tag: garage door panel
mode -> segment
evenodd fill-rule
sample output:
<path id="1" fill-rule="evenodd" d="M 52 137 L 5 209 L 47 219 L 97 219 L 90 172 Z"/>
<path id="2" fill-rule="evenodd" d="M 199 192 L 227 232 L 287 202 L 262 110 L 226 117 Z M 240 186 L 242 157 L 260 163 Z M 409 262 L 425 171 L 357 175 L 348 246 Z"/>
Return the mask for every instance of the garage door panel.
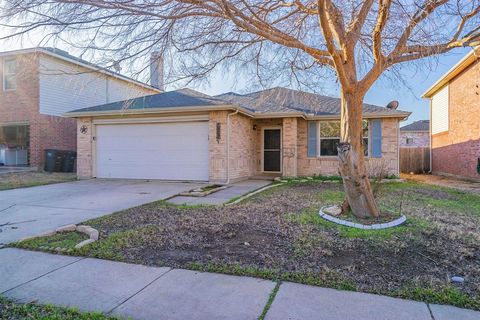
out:
<path id="1" fill-rule="evenodd" d="M 133 124 L 109 125 L 97 125 L 97 151 L 96 155 L 97 169 L 97 177 L 102 178 L 158 179 L 175 180 L 208 180 L 208 122 L 185 122 L 181 123 Z"/>

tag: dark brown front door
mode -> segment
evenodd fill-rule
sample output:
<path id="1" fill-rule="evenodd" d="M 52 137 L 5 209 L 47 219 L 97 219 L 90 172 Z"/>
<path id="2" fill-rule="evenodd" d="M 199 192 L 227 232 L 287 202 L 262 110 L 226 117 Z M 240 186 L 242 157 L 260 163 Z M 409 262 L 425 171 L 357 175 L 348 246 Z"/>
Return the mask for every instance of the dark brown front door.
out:
<path id="1" fill-rule="evenodd" d="M 264 138 L 263 144 L 264 148 L 263 155 L 263 171 L 268 172 L 281 172 L 281 129 L 264 129 Z"/>

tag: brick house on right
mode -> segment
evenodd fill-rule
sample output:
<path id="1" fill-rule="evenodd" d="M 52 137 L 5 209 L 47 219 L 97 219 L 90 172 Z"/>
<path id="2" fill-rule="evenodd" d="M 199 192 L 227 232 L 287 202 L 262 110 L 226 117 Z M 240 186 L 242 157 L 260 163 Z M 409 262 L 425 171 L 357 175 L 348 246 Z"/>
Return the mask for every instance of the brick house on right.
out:
<path id="1" fill-rule="evenodd" d="M 423 97 L 430 99 L 432 169 L 433 173 L 452 175 L 462 178 L 480 180 L 480 47 L 469 53 L 424 93 Z"/>

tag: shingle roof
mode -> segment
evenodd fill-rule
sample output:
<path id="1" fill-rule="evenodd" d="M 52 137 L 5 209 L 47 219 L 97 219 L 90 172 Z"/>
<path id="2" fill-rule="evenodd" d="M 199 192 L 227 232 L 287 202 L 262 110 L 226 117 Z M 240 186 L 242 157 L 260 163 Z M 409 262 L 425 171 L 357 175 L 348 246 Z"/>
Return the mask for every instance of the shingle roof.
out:
<path id="1" fill-rule="evenodd" d="M 420 120 L 407 125 L 406 125 L 400 128 L 400 131 L 429 131 L 430 125 L 428 124 L 430 124 L 429 120 Z"/>
<path id="2" fill-rule="evenodd" d="M 277 112 L 294 113 L 303 112 L 307 114 L 322 115 L 340 115 L 340 99 L 322 95 L 305 92 L 281 87 L 277 87 L 243 95 L 231 92 L 215 96 L 215 98 L 228 101 L 233 104 L 237 104 L 243 107 L 254 111 L 263 113 L 268 112 Z M 394 110 L 379 106 L 368 104 L 364 104 L 363 109 L 364 114 L 392 115 L 397 115 L 401 116 L 407 113 L 399 110 Z"/>
<path id="3" fill-rule="evenodd" d="M 212 106 L 225 104 L 225 102 L 191 89 L 181 89 L 179 90 L 171 91 L 117 102 L 85 108 L 74 110 L 70 113 L 83 112 L 101 112 L 112 111 L 131 110 L 150 109 L 182 107 L 201 106 Z"/>
<path id="4" fill-rule="evenodd" d="M 132 111 L 141 110 L 171 108 L 194 107 L 216 107 L 223 108 L 227 106 L 233 109 L 238 106 L 251 113 L 260 114 L 282 113 L 287 114 L 300 114 L 308 116 L 340 116 L 340 99 L 279 87 L 242 95 L 232 92 L 219 95 L 213 97 L 191 89 L 184 89 L 161 93 L 138 98 L 75 110 L 68 113 L 111 112 L 126 110 Z M 404 118 L 410 113 L 368 104 L 364 104 L 364 114 L 375 116 L 388 116 Z"/>

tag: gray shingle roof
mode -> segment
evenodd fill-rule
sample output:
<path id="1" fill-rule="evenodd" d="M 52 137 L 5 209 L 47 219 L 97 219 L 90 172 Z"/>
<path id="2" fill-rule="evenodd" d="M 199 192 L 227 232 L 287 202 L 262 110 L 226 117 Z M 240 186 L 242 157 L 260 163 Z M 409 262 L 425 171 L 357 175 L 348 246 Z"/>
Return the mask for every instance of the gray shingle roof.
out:
<path id="1" fill-rule="evenodd" d="M 322 95 L 305 92 L 281 87 L 278 87 L 242 95 L 235 93 L 227 93 L 216 96 L 215 97 L 257 112 L 284 112 L 288 113 L 297 112 L 303 112 L 307 114 L 322 115 L 340 115 L 340 99 Z M 364 114 L 394 115 L 398 114 L 400 116 L 406 113 L 399 110 L 394 110 L 379 106 L 368 104 L 364 104 L 363 110 Z"/>
<path id="2" fill-rule="evenodd" d="M 171 91 L 142 97 L 123 101 L 74 110 L 70 113 L 83 112 L 104 112 L 109 111 L 132 110 L 149 109 L 181 107 L 202 106 L 212 106 L 225 104 L 225 102 L 191 89 L 181 89 L 179 90 Z"/>
<path id="3" fill-rule="evenodd" d="M 279 87 L 242 95 L 232 92 L 219 95 L 213 97 L 191 89 L 184 89 L 156 94 L 124 101 L 117 102 L 71 111 L 71 113 L 88 112 L 104 112 L 128 110 L 137 110 L 171 108 L 192 107 L 239 106 L 249 111 L 257 114 L 268 113 L 302 114 L 320 116 L 336 116 L 340 115 L 340 99 L 284 88 Z M 364 114 L 370 115 L 407 117 L 409 113 L 368 104 L 364 104 Z"/>
<path id="4" fill-rule="evenodd" d="M 420 120 L 407 125 L 406 125 L 400 128 L 400 131 L 429 131 L 430 125 L 430 124 L 429 120 Z"/>

